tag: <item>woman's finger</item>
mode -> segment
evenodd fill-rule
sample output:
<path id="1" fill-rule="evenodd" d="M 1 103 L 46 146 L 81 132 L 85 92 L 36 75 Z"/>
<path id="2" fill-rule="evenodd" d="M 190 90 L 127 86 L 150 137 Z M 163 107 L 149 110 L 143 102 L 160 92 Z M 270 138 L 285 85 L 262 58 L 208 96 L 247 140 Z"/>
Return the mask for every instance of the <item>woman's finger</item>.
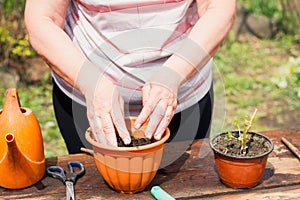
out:
<path id="1" fill-rule="evenodd" d="M 89 123 L 90 126 L 92 130 L 92 135 L 93 133 L 94 139 L 98 142 L 100 142 L 106 144 L 106 140 L 100 140 L 99 133 L 100 135 L 100 130 L 102 130 L 98 127 L 100 127 L 97 123 L 96 125 L 95 118 L 95 113 L 93 107 L 92 107 L 90 102 L 88 100 L 87 103 L 87 116 Z"/>
<path id="2" fill-rule="evenodd" d="M 142 97 L 143 95 L 142 101 L 142 105 L 146 105 L 147 103 L 148 98 L 149 100 L 151 88 L 150 84 L 147 84 L 143 87 L 142 92 Z"/>
<path id="3" fill-rule="evenodd" d="M 124 110 L 123 110 L 121 105 L 124 105 L 123 101 L 121 98 L 117 97 L 118 98 L 113 98 L 115 99 L 115 103 L 112 104 L 115 106 L 113 106 L 111 114 L 114 124 L 117 130 L 118 134 L 121 138 L 125 144 L 130 144 L 131 140 L 131 138 L 129 132 L 126 127 L 126 124 L 124 118 Z"/>
<path id="4" fill-rule="evenodd" d="M 148 119 L 150 115 L 153 111 L 154 109 L 157 105 L 160 99 L 156 94 L 155 96 L 155 92 L 152 92 L 151 95 L 148 96 L 148 99 L 147 99 L 145 104 L 144 104 L 142 109 L 135 122 L 134 128 L 139 129 L 144 122 Z M 145 93 L 149 92 L 150 94 L 150 91 L 145 91 Z M 147 98 L 143 96 L 143 100 L 145 98 Z M 143 94 L 144 96 L 144 92 L 143 90 Z"/>
<path id="5" fill-rule="evenodd" d="M 93 124 L 94 128 L 93 132 L 95 132 L 94 134 L 96 135 L 97 141 L 101 143 L 102 144 L 107 145 L 107 141 L 102 131 L 100 119 L 99 121 L 99 118 L 95 117 L 92 121 L 91 123 Z"/>
<path id="6" fill-rule="evenodd" d="M 160 140 L 162 136 L 163 132 L 164 133 L 168 126 L 173 116 L 174 116 L 175 110 L 173 106 L 168 106 L 166 111 L 165 114 L 165 115 L 158 126 L 154 134 L 154 139 L 156 140 Z"/>
<path id="7" fill-rule="evenodd" d="M 168 106 L 166 101 L 159 101 L 159 102 L 151 114 L 149 118 L 150 118 L 149 123 L 145 131 L 145 133 L 146 137 L 150 139 L 156 131 L 156 130 L 158 126 L 161 122 L 164 116 Z"/>
<path id="8" fill-rule="evenodd" d="M 117 142 L 115 130 L 114 125 L 112 121 L 112 117 L 111 117 L 110 113 L 101 113 L 101 115 L 97 116 L 96 114 L 96 118 L 98 117 L 100 121 L 101 125 L 101 129 L 108 143 L 109 144 L 116 147 L 117 146 Z"/>

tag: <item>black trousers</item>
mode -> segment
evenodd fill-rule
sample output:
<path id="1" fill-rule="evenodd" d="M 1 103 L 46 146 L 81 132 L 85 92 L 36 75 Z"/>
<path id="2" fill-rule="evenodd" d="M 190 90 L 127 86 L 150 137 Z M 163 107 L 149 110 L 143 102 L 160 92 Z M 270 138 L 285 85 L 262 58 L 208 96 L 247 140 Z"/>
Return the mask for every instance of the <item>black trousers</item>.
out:
<path id="1" fill-rule="evenodd" d="M 81 153 L 80 148 L 82 147 L 91 148 L 90 144 L 86 141 L 84 135 L 86 130 L 89 126 L 87 115 L 86 107 L 79 104 L 74 101 L 62 92 L 55 82 L 53 80 L 53 102 L 54 110 L 57 122 L 61 133 L 64 140 L 69 153 L 71 154 L 76 153 Z M 213 86 L 211 89 L 199 102 L 183 111 L 175 114 L 171 121 L 169 125 L 171 136 L 168 141 L 169 142 L 174 141 L 191 140 L 202 138 L 209 136 L 210 130 L 210 126 L 212 117 L 213 99 Z"/>

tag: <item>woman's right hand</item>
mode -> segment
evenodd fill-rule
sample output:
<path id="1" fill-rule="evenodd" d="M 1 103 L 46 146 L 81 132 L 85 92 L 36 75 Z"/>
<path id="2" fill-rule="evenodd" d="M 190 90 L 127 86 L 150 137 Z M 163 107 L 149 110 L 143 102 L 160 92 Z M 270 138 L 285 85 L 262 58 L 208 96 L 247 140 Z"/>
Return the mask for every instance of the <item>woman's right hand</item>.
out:
<path id="1" fill-rule="evenodd" d="M 81 72 L 79 76 L 79 87 L 81 91 L 84 95 L 86 100 L 87 111 L 87 115 L 89 123 L 92 129 L 94 135 L 97 141 L 108 145 L 117 146 L 116 130 L 125 144 L 129 144 L 131 142 L 131 138 L 126 126 L 124 118 L 124 103 L 122 98 L 115 85 L 103 74 L 99 75 L 99 71 L 95 70 L 96 66 L 89 63 L 85 65 Z"/>

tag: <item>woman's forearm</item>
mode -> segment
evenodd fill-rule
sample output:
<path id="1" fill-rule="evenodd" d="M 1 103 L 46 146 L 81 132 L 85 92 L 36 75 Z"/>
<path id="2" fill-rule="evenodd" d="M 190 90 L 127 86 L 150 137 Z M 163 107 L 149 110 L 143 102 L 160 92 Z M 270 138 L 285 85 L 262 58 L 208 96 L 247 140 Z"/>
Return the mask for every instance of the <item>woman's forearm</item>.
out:
<path id="1" fill-rule="evenodd" d="M 214 55 L 219 47 L 221 43 L 227 36 L 234 22 L 235 16 L 235 0 L 211 0 L 208 4 L 207 1 L 198 0 L 198 13 L 200 17 L 199 19 L 192 29 L 187 39 L 187 44 L 184 44 L 182 48 L 179 50 L 178 54 L 174 54 L 166 61 L 165 65 L 173 70 L 181 76 L 182 76 L 182 80 L 181 84 L 188 79 L 203 67 L 204 61 L 206 61 Z M 184 55 L 183 57 L 179 54 L 184 51 Z"/>
<path id="2" fill-rule="evenodd" d="M 60 0 L 49 0 L 45 1 L 37 0 L 27 0 L 25 12 L 25 22 L 31 44 L 38 54 L 45 58 L 49 64 L 52 70 L 65 80 L 71 84 L 74 85 L 81 66 L 85 60 L 85 56 L 83 54 L 73 43 L 63 29 L 64 19 L 66 11 L 68 5 L 68 1 Z"/>

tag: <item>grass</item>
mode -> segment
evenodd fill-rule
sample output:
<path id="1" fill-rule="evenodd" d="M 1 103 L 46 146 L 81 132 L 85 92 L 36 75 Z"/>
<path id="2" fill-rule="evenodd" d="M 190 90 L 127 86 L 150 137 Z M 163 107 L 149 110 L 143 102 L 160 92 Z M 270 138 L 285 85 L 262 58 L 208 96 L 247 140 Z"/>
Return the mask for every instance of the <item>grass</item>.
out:
<path id="1" fill-rule="evenodd" d="M 298 110 L 300 109 L 299 98 L 291 92 L 294 86 L 289 86 L 283 89 L 278 87 L 271 80 L 278 75 L 279 67 L 288 63 L 290 57 L 300 57 L 298 44 L 293 43 L 292 39 L 286 36 L 276 38 L 272 40 L 259 40 L 255 38 L 248 38 L 241 42 L 235 41 L 231 35 L 224 43 L 214 58 L 215 69 L 215 113 L 212 131 L 227 130 L 233 127 L 232 122 L 237 117 L 243 117 L 248 114 L 256 108 L 258 108 L 257 118 L 253 128 L 258 131 L 277 129 L 294 128 L 300 128 L 299 120 L 300 118 Z M 28 85 L 20 84 L 18 88 L 21 105 L 32 109 L 40 123 L 44 140 L 45 156 L 49 157 L 67 154 L 66 148 L 58 129 L 54 114 L 52 105 L 51 88 L 50 81 L 45 80 L 39 85 Z M 0 87 L 0 103 L 3 104 L 5 89 Z"/>
<path id="2" fill-rule="evenodd" d="M 287 36 L 280 36 L 272 40 L 259 40 L 255 38 L 248 38 L 241 42 L 230 40 L 230 37 L 220 49 L 215 58 L 215 65 L 219 67 L 220 76 L 223 77 L 223 83 L 225 88 L 226 98 L 226 117 L 223 129 L 228 129 L 232 128 L 231 122 L 237 117 L 242 117 L 247 114 L 256 107 L 258 108 L 258 114 L 254 128 L 259 131 L 274 129 L 295 128 L 300 128 L 299 120 L 293 120 L 300 117 L 297 111 L 300 107 L 300 98 L 290 92 L 293 90 L 294 84 L 282 89 L 272 82 L 272 78 L 281 76 L 279 68 L 288 63 L 290 57 L 299 57 L 300 55 L 298 44 L 293 43 L 292 39 Z M 291 73 L 285 78 L 289 79 L 295 75 Z"/>

